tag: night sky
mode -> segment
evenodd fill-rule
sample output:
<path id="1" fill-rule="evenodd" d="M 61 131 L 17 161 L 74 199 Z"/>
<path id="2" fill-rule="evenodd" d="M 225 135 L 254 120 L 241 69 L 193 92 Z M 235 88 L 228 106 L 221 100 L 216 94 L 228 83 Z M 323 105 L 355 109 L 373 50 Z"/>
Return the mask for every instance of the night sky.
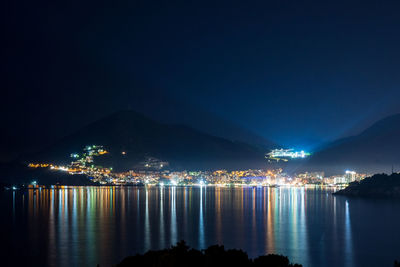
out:
<path id="1" fill-rule="evenodd" d="M 158 2 L 146 1 L 79 2 L 49 3 L 37 1 L 7 1 L 1 7 L 2 35 L 1 124 L 1 159 L 9 159 L 24 148 L 49 142 L 111 112 L 123 109 L 135 109 L 137 103 L 153 105 L 162 99 L 196 107 L 208 111 L 282 145 L 312 147 L 359 131 L 384 116 L 400 112 L 400 15 L 400 1 L 221 1 L 217 3 L 202 1 L 162 1 Z"/>

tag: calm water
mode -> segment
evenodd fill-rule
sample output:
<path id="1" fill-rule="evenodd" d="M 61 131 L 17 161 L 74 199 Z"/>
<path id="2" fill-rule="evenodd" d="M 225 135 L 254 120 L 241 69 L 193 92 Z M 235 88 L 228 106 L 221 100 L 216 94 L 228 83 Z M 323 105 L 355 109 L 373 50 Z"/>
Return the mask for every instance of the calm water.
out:
<path id="1" fill-rule="evenodd" d="M 28 263 L 37 266 L 97 266 L 111 266 L 126 256 L 152 249 L 165 248 L 184 238 L 191 247 L 202 248 L 218 243 L 230 248 L 242 248 L 252 257 L 268 253 L 286 254 L 292 261 L 308 266 L 392 266 L 395 259 L 400 259 L 400 201 L 352 199 L 331 196 L 331 189 L 280 188 L 218 188 L 210 187 L 118 188 L 77 187 L 70 189 L 32 191 L 0 192 L 1 218 L 1 256 L 10 266 L 10 260 L 14 263 Z"/>

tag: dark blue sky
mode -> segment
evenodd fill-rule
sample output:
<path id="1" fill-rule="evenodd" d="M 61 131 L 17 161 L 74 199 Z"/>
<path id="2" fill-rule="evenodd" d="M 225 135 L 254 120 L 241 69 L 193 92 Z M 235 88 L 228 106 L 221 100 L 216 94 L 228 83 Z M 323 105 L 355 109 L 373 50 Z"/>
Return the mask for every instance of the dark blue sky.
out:
<path id="1" fill-rule="evenodd" d="M 376 120 L 400 110 L 398 102 L 400 95 L 400 1 L 217 1 L 152 2 L 147 1 L 67 3 L 63 4 L 27 1 L 6 4 L 2 14 L 5 33 L 3 72 L 6 77 L 2 85 L 6 93 L 2 109 L 4 123 L 9 129 L 9 136 L 36 128 L 37 117 L 50 116 L 46 124 L 61 130 L 66 114 L 82 117 L 88 121 L 119 108 L 134 107 L 135 93 L 139 87 L 152 88 L 156 99 L 158 94 L 203 108 L 245 127 L 265 137 L 285 145 L 302 146 L 315 145 L 359 131 Z"/>

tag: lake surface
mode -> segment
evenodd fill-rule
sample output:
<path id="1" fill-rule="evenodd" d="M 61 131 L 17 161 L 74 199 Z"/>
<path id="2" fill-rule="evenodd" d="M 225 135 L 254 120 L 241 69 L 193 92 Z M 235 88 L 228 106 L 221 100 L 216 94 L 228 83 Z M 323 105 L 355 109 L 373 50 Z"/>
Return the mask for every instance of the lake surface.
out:
<path id="1" fill-rule="evenodd" d="M 0 192 L 1 218 L 1 255 L 6 265 L 22 263 L 35 266 L 111 266 L 127 256 L 153 249 L 165 248 L 184 238 L 191 247 L 204 248 L 213 244 L 222 244 L 229 248 L 241 248 L 253 257 L 269 253 L 276 253 L 288 256 L 291 261 L 308 266 L 392 266 L 395 259 L 400 260 L 400 201 L 356 199 L 330 195 L 334 189 L 314 188 L 249 188 L 189 187 L 76 187 L 67 189 L 51 189 L 32 191 Z"/>

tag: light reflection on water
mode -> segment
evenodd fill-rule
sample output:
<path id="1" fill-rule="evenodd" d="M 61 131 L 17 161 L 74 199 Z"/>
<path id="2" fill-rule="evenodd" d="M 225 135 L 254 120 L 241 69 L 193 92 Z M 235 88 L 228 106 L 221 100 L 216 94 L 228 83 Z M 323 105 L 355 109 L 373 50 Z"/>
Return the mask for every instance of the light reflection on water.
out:
<path id="1" fill-rule="evenodd" d="M 269 253 L 287 254 L 291 261 L 308 266 L 391 266 L 393 261 L 400 258 L 400 230 L 397 224 L 400 210 L 400 203 L 393 201 L 373 201 L 331 196 L 331 189 L 281 188 L 162 187 L 75 187 L 67 189 L 50 189 L 35 191 L 1 192 L 1 208 L 5 218 L 1 223 L 4 258 L 8 261 L 27 263 L 38 266 L 97 266 L 109 266 L 116 263 L 126 256 L 152 249 L 165 248 L 184 238 L 191 247 L 204 248 L 215 243 L 222 244 L 229 248 L 242 248 L 252 257 Z"/>

